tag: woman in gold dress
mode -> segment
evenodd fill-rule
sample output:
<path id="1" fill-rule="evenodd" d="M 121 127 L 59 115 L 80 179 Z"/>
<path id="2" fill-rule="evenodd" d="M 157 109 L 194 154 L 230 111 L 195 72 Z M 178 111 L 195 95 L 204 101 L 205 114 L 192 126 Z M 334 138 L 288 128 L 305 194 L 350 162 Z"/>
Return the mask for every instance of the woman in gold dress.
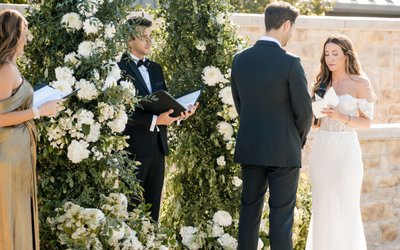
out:
<path id="1" fill-rule="evenodd" d="M 39 250 L 38 219 L 36 196 L 36 173 L 35 169 L 36 155 L 36 149 L 35 126 L 33 120 L 45 116 L 53 116 L 56 112 L 59 101 L 48 102 L 39 107 L 32 107 L 33 97 L 33 90 L 30 84 L 22 78 L 16 65 L 16 59 L 23 54 L 23 50 L 27 40 L 27 21 L 19 12 L 12 10 L 5 10 L 0 12 L 0 250 Z"/>

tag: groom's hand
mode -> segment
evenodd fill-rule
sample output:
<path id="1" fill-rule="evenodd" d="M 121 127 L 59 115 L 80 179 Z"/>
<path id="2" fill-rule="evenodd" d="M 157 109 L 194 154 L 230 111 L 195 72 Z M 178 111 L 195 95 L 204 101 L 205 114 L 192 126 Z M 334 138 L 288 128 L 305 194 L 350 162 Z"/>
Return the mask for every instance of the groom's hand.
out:
<path id="1" fill-rule="evenodd" d="M 179 119 L 180 120 L 185 120 L 189 117 L 194 114 L 199 105 L 199 104 L 197 101 L 196 103 L 193 107 L 193 105 L 190 105 L 188 110 L 184 112 L 181 112 Z"/>

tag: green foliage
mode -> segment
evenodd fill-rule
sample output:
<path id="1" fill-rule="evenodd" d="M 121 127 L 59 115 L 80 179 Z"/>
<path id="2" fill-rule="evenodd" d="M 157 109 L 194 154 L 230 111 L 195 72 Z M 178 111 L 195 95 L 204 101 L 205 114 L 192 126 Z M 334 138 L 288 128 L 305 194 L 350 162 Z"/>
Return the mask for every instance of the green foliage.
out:
<path id="1" fill-rule="evenodd" d="M 285 0 L 299 9 L 302 15 L 324 15 L 326 11 L 330 11 L 333 6 L 333 1 L 329 0 L 312 0 L 308 1 L 296 0 Z M 270 3 L 274 1 L 268 0 L 231 0 L 231 4 L 235 7 L 235 12 L 244 13 L 257 13 L 261 14 L 264 13 L 265 7 Z"/>
<path id="2" fill-rule="evenodd" d="M 4 0 L 0 1 L 0 3 L 4 3 L 15 4 L 28 4 L 28 1 L 26 0 Z"/>
<path id="3" fill-rule="evenodd" d="M 232 105 L 224 104 L 219 96 L 220 91 L 228 85 L 229 71 L 233 56 L 242 46 L 243 42 L 236 33 L 235 28 L 230 21 L 229 16 L 230 6 L 227 1 L 204 0 L 200 1 L 184 0 L 161 0 L 156 16 L 162 18 L 163 24 L 155 42 L 157 52 L 156 59 L 164 68 L 170 92 L 177 95 L 204 85 L 202 77 L 204 68 L 208 66 L 217 67 L 223 75 L 228 74 L 215 86 L 205 86 L 200 99 L 200 106 L 194 115 L 187 120 L 183 126 L 173 128 L 170 135 L 172 148 L 172 152 L 168 160 L 170 167 L 167 182 L 162 221 L 166 225 L 173 228 L 178 232 L 182 226 L 195 226 L 201 231 L 207 229 L 207 221 L 211 219 L 216 211 L 221 210 L 229 212 L 236 221 L 238 217 L 240 195 L 239 188 L 233 184 L 233 178 L 240 175 L 239 166 L 233 163 L 233 154 L 234 134 L 226 141 L 218 130 L 218 125 L 221 121 L 237 125 L 237 120 L 224 115 Z M 223 155 L 226 164 L 217 164 L 217 159 Z M 236 228 L 228 232 L 236 237 Z M 207 242 L 208 248 L 217 243 Z M 205 50 L 200 49 L 205 45 Z"/>

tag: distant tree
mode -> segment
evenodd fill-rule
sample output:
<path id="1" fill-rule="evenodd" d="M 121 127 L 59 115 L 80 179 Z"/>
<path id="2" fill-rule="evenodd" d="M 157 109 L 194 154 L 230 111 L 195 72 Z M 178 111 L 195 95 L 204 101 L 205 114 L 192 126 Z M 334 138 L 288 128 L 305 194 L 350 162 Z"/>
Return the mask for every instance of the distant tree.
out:
<path id="1" fill-rule="evenodd" d="M 285 0 L 300 9 L 301 15 L 324 15 L 326 11 L 330 10 L 333 6 L 333 0 Z M 266 5 L 273 1 L 270 0 L 230 0 L 232 5 L 233 5 L 236 12 L 243 13 L 263 13 Z"/>

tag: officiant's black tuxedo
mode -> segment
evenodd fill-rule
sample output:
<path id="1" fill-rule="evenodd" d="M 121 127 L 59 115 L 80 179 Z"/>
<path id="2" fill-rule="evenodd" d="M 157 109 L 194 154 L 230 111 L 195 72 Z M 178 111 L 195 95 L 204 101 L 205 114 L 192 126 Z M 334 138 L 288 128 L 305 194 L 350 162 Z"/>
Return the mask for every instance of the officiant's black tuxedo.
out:
<path id="1" fill-rule="evenodd" d="M 270 241 L 272 250 L 287 250 L 292 249 L 291 230 L 293 222 L 293 211 L 295 203 L 299 172 L 301 164 L 301 150 L 306 141 L 306 137 L 310 129 L 312 117 L 311 100 L 308 93 L 305 75 L 299 58 L 286 52 L 276 42 L 260 40 L 253 46 L 236 55 L 233 62 L 231 83 L 234 102 L 239 115 L 240 123 L 236 144 L 234 161 L 242 164 L 243 183 L 241 212 L 239 226 L 239 248 L 248 250 L 257 249 L 260 220 L 263 207 L 265 192 L 269 186 L 270 196 Z"/>
<path id="2" fill-rule="evenodd" d="M 159 216 L 160 200 L 164 177 L 165 157 L 168 153 L 167 132 L 167 126 L 163 125 L 157 126 L 154 131 L 150 131 L 153 115 L 142 110 L 138 107 L 133 114 L 129 118 L 124 134 L 129 136 L 128 142 L 129 144 L 128 150 L 133 158 L 141 162 L 141 164 L 138 168 L 138 172 L 137 176 L 144 190 L 144 198 L 146 203 L 152 204 L 151 211 L 152 218 L 157 221 Z M 118 65 L 121 70 L 122 78 L 123 79 L 132 81 L 136 89 L 137 95 L 144 96 L 151 94 L 135 62 L 128 53 L 124 53 Z M 150 60 L 147 69 L 151 81 L 152 92 L 159 90 L 167 90 L 162 71 L 161 66 Z"/>

